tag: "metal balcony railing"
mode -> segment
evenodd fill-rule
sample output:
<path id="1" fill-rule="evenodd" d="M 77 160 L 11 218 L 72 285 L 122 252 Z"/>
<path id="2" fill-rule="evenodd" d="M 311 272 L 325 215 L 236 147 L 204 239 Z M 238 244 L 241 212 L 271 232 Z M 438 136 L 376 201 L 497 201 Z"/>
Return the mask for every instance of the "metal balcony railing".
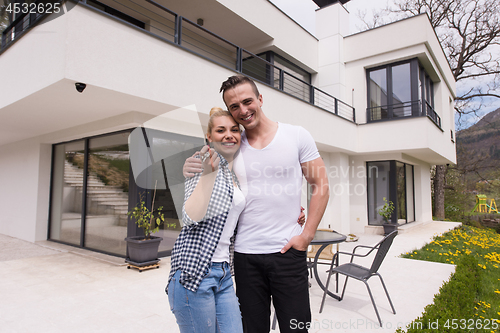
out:
<path id="1" fill-rule="evenodd" d="M 435 111 L 430 104 L 426 101 L 425 104 L 425 112 L 428 117 L 440 128 L 441 128 L 441 119 L 440 117 Z"/>
<path id="2" fill-rule="evenodd" d="M 412 117 L 426 116 L 430 119 L 441 129 L 441 119 L 429 103 L 425 101 L 422 107 L 422 101 L 418 100 L 389 105 L 379 106 L 367 108 L 367 122 L 370 123 L 380 121 L 402 119 Z"/>
<path id="3" fill-rule="evenodd" d="M 355 122 L 355 111 L 353 107 L 287 72 L 281 68 L 230 42 L 186 18 L 181 16 L 152 0 L 140 0 L 136 2 L 129 0 L 111 0 L 106 3 L 114 2 L 113 7 L 103 5 L 117 12 L 120 8 L 125 9 L 128 13 L 133 12 L 137 13 L 137 19 L 130 16 L 131 20 L 124 19 L 125 14 L 118 16 L 110 14 L 110 10 L 104 11 L 104 13 L 136 28 L 140 27 L 129 22 L 138 21 L 140 17 L 147 17 L 148 21 L 147 29 L 141 29 L 164 40 L 221 65 L 251 77 L 254 79 L 350 121 Z M 45 15 L 34 17 L 24 14 L 15 19 L 5 30 L 2 34 L 2 38 L 0 54 L 11 44 L 22 36 L 24 32 L 41 20 Z M 92 0 L 82 0 L 79 4 L 99 11 L 96 6 L 92 6 L 91 2 L 98 3 L 102 7 L 102 3 Z"/>
<path id="4" fill-rule="evenodd" d="M 61 5 L 65 0 L 53 0 L 49 2 L 45 0 L 37 0 L 32 3 L 26 4 L 27 6 L 23 6 L 24 4 L 11 2 L 10 10 L 15 14 L 15 19 L 5 29 L 2 33 L 0 44 L 0 51 L 2 51 L 15 40 L 20 38 L 28 30 L 35 25 L 46 16 L 51 14 L 58 15 L 65 14 Z M 19 5 L 21 6 L 14 6 L 14 4 Z"/>

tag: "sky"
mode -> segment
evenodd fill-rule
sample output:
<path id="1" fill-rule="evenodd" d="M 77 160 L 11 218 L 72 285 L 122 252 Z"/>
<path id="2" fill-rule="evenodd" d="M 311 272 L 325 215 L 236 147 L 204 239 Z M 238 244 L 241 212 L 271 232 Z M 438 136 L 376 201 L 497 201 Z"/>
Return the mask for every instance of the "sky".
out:
<path id="1" fill-rule="evenodd" d="M 311 0 L 269 0 L 306 29 L 313 34 L 315 34 L 315 10 L 319 7 Z M 359 26 L 363 25 L 357 14 L 359 10 L 363 11 L 366 10 L 368 16 L 374 10 L 385 8 L 389 0 L 351 0 L 343 6 L 353 15 L 350 15 L 350 32 L 353 33 L 360 31 Z"/>
<path id="2" fill-rule="evenodd" d="M 269 0 L 308 31 L 315 35 L 315 10 L 319 7 L 311 0 Z M 363 23 L 359 16 L 361 12 L 365 12 L 368 22 L 373 12 L 384 8 L 395 2 L 392 0 L 351 0 L 343 5 L 350 12 L 350 33 L 352 34 L 363 30 Z M 497 99 L 491 98 L 489 103 L 479 113 L 477 117 L 473 115 L 462 118 L 457 125 L 457 130 L 468 127 L 478 121 L 481 117 L 490 112 L 500 108 L 500 103 Z"/>

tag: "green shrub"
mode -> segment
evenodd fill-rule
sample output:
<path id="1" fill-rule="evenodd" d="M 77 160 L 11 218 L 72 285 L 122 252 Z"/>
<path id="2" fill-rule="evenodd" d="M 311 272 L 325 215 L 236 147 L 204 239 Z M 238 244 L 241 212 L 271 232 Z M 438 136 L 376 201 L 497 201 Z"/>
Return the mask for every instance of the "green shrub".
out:
<path id="1" fill-rule="evenodd" d="M 454 204 L 445 204 L 445 215 L 447 219 L 455 221 L 459 219 L 463 213 L 461 209 L 458 205 Z"/>

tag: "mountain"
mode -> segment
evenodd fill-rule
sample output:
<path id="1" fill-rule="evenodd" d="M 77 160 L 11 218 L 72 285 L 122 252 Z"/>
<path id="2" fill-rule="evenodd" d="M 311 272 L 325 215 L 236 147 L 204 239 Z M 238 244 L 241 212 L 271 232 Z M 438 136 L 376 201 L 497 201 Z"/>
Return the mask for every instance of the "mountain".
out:
<path id="1" fill-rule="evenodd" d="M 482 171 L 500 167 L 500 108 L 485 115 L 482 119 L 472 126 L 456 133 L 457 161 L 457 168 L 464 169 L 472 170 L 472 168 L 480 168 Z"/>

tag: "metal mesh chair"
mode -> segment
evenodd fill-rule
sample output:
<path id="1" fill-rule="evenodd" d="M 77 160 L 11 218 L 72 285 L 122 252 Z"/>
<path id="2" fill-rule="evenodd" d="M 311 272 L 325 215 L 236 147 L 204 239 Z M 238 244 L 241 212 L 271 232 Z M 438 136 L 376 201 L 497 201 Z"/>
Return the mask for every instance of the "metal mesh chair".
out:
<path id="1" fill-rule="evenodd" d="M 343 264 L 337 267 L 333 267 L 334 261 L 333 259 L 328 274 L 327 282 L 320 309 L 320 313 L 322 312 L 331 276 L 333 274 L 342 274 L 346 276 L 346 278 L 341 296 L 340 297 L 339 302 L 343 299 L 346 288 L 348 277 L 364 282 L 367 288 L 380 325 L 382 327 L 382 322 L 375 303 L 369 286 L 367 280 L 376 274 L 380 279 L 394 314 L 396 314 L 395 310 L 381 275 L 377 272 L 385 257 L 394 239 L 398 232 L 394 231 L 386 236 L 378 243 L 372 247 L 361 245 L 359 245 L 354 248 L 352 253 L 343 252 L 339 252 L 335 255 L 343 254 L 350 255 L 351 259 L 349 263 Z M 370 268 L 367 268 L 353 263 L 354 257 L 366 257 L 374 251 L 376 251 L 374 259 Z M 365 255 L 355 254 L 356 249 L 360 247 L 370 249 Z"/>

